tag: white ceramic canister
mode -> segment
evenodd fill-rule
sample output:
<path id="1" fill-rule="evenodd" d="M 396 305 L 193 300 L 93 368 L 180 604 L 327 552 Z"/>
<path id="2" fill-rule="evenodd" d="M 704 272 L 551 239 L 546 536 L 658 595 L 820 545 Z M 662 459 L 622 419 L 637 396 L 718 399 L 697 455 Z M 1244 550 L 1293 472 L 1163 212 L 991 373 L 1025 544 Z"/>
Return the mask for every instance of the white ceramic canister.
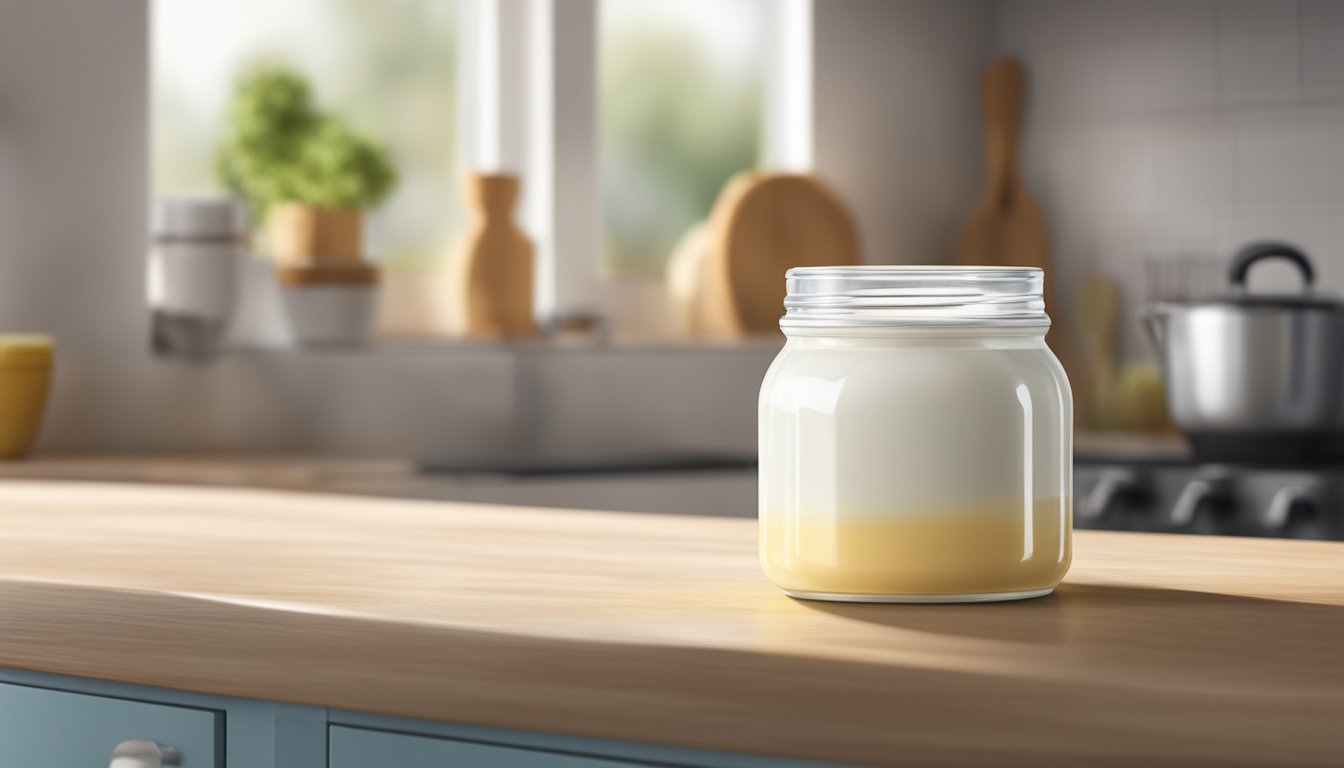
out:
<path id="1" fill-rule="evenodd" d="M 153 241 L 148 264 L 147 299 L 154 316 L 154 342 L 156 350 L 165 354 L 190 357 L 207 357 L 215 351 L 235 310 L 239 269 L 246 255 L 249 226 L 246 210 L 241 202 L 227 198 L 165 198 L 156 202 L 153 214 Z"/>
<path id="2" fill-rule="evenodd" d="M 858 601 L 913 602 L 1000 600 L 1047 595 L 1060 581 L 1070 564 L 1072 517 L 1072 396 L 1063 368 L 1044 341 L 1049 325 L 1042 298 L 1043 272 L 1034 268 L 885 266 L 798 268 L 787 272 L 788 291 L 781 326 L 788 340 L 764 378 L 759 401 L 760 499 L 760 560 L 769 579 L 795 597 Z"/>
<path id="3" fill-rule="evenodd" d="M 379 294 L 379 269 L 370 265 L 351 265 L 334 267 L 281 267 L 277 269 L 277 276 L 295 337 L 304 345 L 357 345 L 368 341 L 373 332 L 377 317 Z"/>

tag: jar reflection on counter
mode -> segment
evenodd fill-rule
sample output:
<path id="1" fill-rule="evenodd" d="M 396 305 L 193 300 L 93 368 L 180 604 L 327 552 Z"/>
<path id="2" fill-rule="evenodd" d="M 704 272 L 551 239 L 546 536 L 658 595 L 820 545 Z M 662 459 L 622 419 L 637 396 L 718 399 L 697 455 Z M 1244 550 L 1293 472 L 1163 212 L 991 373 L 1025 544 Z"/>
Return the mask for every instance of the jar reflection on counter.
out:
<path id="1" fill-rule="evenodd" d="M 1063 370 L 1043 339 L 1049 324 L 1040 298 L 1041 270 L 1018 268 L 835 267 L 791 270 L 783 328 L 789 340 L 765 377 L 760 398 L 760 465 L 761 562 L 769 579 L 794 596 L 849 600 L 898 601 L 988 600 L 1035 596 L 1049 592 L 1063 577 L 1071 557 L 1072 399 Z"/>

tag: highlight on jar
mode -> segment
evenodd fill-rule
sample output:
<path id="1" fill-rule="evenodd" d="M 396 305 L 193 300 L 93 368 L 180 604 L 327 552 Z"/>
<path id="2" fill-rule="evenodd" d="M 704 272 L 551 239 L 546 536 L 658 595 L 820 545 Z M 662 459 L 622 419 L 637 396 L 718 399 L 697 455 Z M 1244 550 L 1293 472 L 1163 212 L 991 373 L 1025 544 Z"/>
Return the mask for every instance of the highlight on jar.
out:
<path id="1" fill-rule="evenodd" d="M 760 499 L 760 560 L 767 577 L 790 595 L 801 598 L 875 602 L 957 602 L 1007 600 L 1048 595 L 1065 575 L 1071 560 L 1073 403 L 1067 377 L 1045 340 L 1050 323 L 1043 304 L 1043 272 L 1036 268 L 882 266 L 789 269 L 782 329 L 788 340 L 764 378 L 759 401 Z"/>

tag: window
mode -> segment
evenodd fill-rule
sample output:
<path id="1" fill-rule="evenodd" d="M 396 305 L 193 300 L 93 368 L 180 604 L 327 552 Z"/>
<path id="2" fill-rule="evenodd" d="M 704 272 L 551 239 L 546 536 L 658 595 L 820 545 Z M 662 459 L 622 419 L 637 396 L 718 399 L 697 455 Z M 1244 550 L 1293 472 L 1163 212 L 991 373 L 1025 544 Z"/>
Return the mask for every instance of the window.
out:
<path id="1" fill-rule="evenodd" d="M 697 222 L 706 218 L 723 184 L 738 172 L 755 167 L 760 162 L 764 55 L 768 0 L 601 0 L 599 38 L 599 112 L 603 259 L 606 273 L 616 276 L 660 275 L 679 238 Z"/>
<path id="2" fill-rule="evenodd" d="M 369 255 L 384 265 L 382 332 L 436 335 L 446 329 L 445 293 L 436 272 L 466 223 L 457 182 L 462 168 L 518 171 L 525 191 L 516 217 L 537 245 L 537 306 L 540 317 L 579 311 L 605 312 L 623 335 L 661 335 L 663 292 L 654 280 L 613 280 L 609 278 L 660 278 L 674 246 L 690 228 L 707 217 L 723 185 L 737 173 L 777 160 L 765 119 L 775 80 L 779 11 L 810 0 L 214 0 L 153 0 L 154 190 L 157 197 L 219 188 L 211 167 L 237 74 L 254 61 L 280 60 L 310 77 L 320 106 L 389 146 L 400 183 L 367 223 Z M 803 125 L 799 120 L 771 120 L 772 125 Z"/>
<path id="3" fill-rule="evenodd" d="M 456 3 L 451 0 L 158 0 L 153 4 L 153 126 L 154 192 L 156 196 L 220 190 L 213 173 L 213 160 L 237 74 L 255 61 L 279 61 L 298 69 L 312 81 L 318 103 L 389 147 L 400 181 L 390 197 L 369 216 L 367 242 L 372 257 L 394 272 L 421 272 L 435 268 L 460 230 L 463 218 L 458 190 L 455 153 L 457 70 Z"/>

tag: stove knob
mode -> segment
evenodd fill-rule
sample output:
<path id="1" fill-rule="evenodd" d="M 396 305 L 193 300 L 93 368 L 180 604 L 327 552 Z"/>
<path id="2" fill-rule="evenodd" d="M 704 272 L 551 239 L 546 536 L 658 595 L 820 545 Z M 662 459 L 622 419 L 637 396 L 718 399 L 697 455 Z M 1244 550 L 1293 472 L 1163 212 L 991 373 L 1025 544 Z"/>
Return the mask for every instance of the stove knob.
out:
<path id="1" fill-rule="evenodd" d="M 1117 501 L 1142 497 L 1144 489 L 1137 474 L 1133 470 L 1122 468 L 1108 468 L 1102 472 L 1097 481 L 1082 500 L 1077 510 L 1079 522 L 1083 524 L 1100 522 L 1109 514 Z"/>
<path id="2" fill-rule="evenodd" d="M 1316 495 L 1310 488 L 1299 486 L 1285 486 L 1278 491 L 1271 500 L 1261 519 L 1262 525 L 1269 530 L 1276 533 L 1285 534 L 1292 519 L 1292 512 L 1296 509 L 1306 508 L 1309 512 L 1315 509 Z"/>
<path id="3" fill-rule="evenodd" d="M 1213 517 L 1216 508 L 1226 506 L 1231 502 L 1230 484 L 1226 479 L 1209 477 L 1191 480 L 1184 488 L 1169 512 L 1168 521 L 1172 527 L 1206 533 L 1216 533 L 1217 524 Z"/>

